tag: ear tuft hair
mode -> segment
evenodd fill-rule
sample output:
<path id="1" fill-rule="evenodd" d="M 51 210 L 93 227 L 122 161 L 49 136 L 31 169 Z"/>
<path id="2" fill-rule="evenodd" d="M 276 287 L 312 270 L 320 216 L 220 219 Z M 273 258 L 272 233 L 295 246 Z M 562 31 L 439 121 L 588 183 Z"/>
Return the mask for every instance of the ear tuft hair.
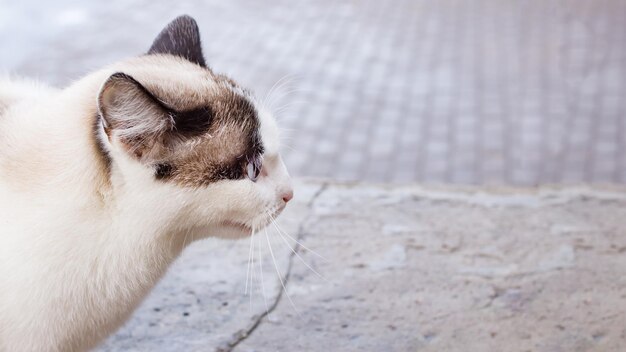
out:
<path id="1" fill-rule="evenodd" d="M 131 153 L 140 158 L 150 150 L 161 136 L 173 129 L 173 120 L 171 114 L 166 107 L 143 86 L 131 76 L 123 73 L 115 73 L 106 80 L 101 89 L 98 98 L 98 109 L 102 119 L 108 136 L 117 138 Z"/>
<path id="2" fill-rule="evenodd" d="M 199 29 L 195 20 L 191 17 L 187 15 L 183 15 L 176 18 L 167 25 L 157 36 L 147 54 L 168 54 L 178 56 L 203 67 L 207 67 L 202 51 Z"/>
<path id="3" fill-rule="evenodd" d="M 144 159 L 155 152 L 169 148 L 171 144 L 202 135 L 208 131 L 214 119 L 213 113 L 210 107 L 202 107 L 186 111 L 176 111 L 167 105 L 131 76 L 127 74 L 118 72 L 110 76 L 103 85 L 98 96 L 98 111 L 106 133 L 109 139 L 114 138 L 120 142 L 124 148 L 140 159 Z"/>

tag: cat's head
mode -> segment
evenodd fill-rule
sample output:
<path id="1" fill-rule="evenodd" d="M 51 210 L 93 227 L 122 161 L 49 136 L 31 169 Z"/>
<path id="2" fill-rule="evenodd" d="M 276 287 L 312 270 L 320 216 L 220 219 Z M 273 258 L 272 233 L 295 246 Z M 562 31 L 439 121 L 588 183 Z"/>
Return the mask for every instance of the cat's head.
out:
<path id="1" fill-rule="evenodd" d="M 198 28 L 192 17 L 182 16 L 172 21 L 157 37 L 147 54 L 115 66 L 115 72 L 103 84 L 98 96 L 98 105 L 101 141 L 111 160 L 113 175 L 118 184 L 132 184 L 147 202 L 159 202 L 164 214 L 177 213 L 180 229 L 197 231 L 204 236 L 238 237 L 250 235 L 253 229 L 260 229 L 281 212 L 293 195 L 290 178 L 279 154 L 279 138 L 276 122 L 270 113 L 261 106 L 251 93 L 226 76 L 215 73 L 207 67 L 202 52 Z"/>

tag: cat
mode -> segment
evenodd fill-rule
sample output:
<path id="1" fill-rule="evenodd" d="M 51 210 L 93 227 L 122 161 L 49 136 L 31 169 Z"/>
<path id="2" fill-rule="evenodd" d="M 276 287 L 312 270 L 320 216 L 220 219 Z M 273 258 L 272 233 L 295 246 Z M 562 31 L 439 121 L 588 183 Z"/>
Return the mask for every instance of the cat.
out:
<path id="1" fill-rule="evenodd" d="M 207 237 L 242 238 L 265 226 L 284 209 L 293 196 L 291 180 L 279 153 L 279 129 L 272 115 L 250 92 L 228 77 L 214 72 L 208 67 L 203 56 L 198 27 L 194 19 L 185 15 L 175 19 L 161 31 L 146 54 L 117 63 L 91 74 L 60 90 L 25 80 L 0 79 L 0 351 L 83 351 L 94 347 L 125 321 L 190 241 Z"/>

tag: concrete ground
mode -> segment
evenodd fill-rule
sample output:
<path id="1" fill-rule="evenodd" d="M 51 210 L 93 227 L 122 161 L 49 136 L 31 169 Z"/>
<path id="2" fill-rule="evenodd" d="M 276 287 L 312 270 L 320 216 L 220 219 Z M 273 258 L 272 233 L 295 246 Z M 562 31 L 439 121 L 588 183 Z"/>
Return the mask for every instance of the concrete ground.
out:
<path id="1" fill-rule="evenodd" d="M 245 295 L 250 242 L 204 241 L 191 246 L 126 326 L 98 351 L 519 351 L 621 351 L 626 345 L 626 249 L 626 188 L 597 187 L 481 190 L 473 188 L 397 186 L 298 182 L 299 197 L 279 221 L 281 229 L 301 243 L 294 254 L 284 243 L 295 243 L 270 230 L 271 253 L 264 233 L 257 234 L 253 250 L 256 259 L 250 274 L 251 297 Z"/>
<path id="2" fill-rule="evenodd" d="M 295 175 L 328 177 L 333 179 L 406 182 L 419 181 L 470 184 L 527 184 L 568 182 L 626 182 L 626 85 L 626 2 L 622 0 L 529 0 L 447 0 L 345 1 L 321 0 L 317 1 L 187 0 L 166 3 L 144 0 L 75 1 L 0 0 L 0 68 L 63 85 L 92 70 L 117 60 L 144 53 L 159 30 L 176 15 L 188 12 L 199 20 L 208 62 L 217 70 L 224 71 L 254 89 L 261 98 L 276 84 L 273 105 L 289 134 L 285 151 L 287 163 Z"/>

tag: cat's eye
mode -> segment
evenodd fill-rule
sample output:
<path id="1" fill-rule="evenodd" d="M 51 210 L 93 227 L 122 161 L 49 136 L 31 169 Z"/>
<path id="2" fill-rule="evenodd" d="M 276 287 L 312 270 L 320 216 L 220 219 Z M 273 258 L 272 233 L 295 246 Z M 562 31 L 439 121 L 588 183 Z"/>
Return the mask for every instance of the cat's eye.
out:
<path id="1" fill-rule="evenodd" d="M 260 173 L 262 164 L 259 158 L 258 160 L 249 161 L 246 167 L 247 176 L 251 181 L 256 182 Z"/>

